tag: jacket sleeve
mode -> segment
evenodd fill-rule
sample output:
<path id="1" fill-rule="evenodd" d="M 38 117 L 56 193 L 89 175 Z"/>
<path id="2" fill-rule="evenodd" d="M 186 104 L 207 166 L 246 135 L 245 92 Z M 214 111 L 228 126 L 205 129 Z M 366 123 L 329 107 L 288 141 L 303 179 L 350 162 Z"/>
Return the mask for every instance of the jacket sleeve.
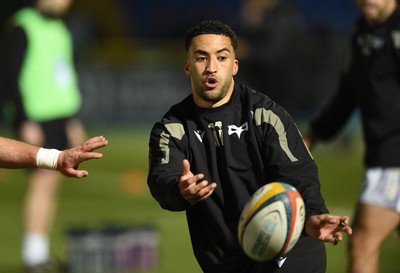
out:
<path id="1" fill-rule="evenodd" d="M 180 124 L 169 124 L 169 131 L 163 123 L 156 123 L 151 132 L 149 147 L 149 162 L 148 185 L 152 195 L 159 203 L 162 208 L 173 211 L 182 211 L 190 207 L 190 203 L 183 199 L 179 192 L 178 183 L 179 178 L 182 173 L 182 162 L 185 157 L 185 155 L 178 146 L 183 144 L 186 138 L 184 135 L 183 126 Z"/>
<path id="2" fill-rule="evenodd" d="M 264 117 L 260 118 L 259 127 L 262 131 L 262 142 L 261 146 L 266 175 L 269 181 L 276 181 L 289 183 L 295 187 L 301 194 L 305 203 L 307 217 L 317 214 L 329 213 L 320 190 L 320 185 L 317 166 L 310 153 L 305 145 L 298 129 L 296 125 L 290 116 L 281 106 L 276 106 L 269 109 L 264 109 Z"/>

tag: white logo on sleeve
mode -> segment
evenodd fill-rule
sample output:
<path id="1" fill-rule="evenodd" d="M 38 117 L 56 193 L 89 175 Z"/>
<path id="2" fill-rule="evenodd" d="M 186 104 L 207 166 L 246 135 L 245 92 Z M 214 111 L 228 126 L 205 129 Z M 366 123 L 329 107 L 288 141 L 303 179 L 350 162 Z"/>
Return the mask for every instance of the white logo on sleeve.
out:
<path id="1" fill-rule="evenodd" d="M 228 135 L 237 134 L 238 138 L 240 138 L 242 132 L 244 131 L 248 131 L 248 122 L 245 123 L 238 127 L 235 125 L 229 125 L 228 128 Z"/>

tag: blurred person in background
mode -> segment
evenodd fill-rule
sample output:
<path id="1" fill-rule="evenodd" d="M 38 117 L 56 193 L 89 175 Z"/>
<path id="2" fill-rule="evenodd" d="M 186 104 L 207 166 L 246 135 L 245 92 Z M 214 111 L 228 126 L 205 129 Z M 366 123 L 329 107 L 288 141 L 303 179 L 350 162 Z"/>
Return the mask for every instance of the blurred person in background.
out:
<path id="1" fill-rule="evenodd" d="M 5 38 L 4 65 L 4 94 L 2 101 L 9 100 L 8 108 L 12 107 L 13 123 L 20 140 L 38 146 L 55 148 L 61 150 L 81 144 L 86 137 L 85 131 L 77 116 L 82 100 L 78 85 L 77 77 L 73 62 L 73 47 L 70 34 L 61 17 L 69 10 L 72 0 L 33 0 L 13 14 L 7 26 Z M 39 169 L 31 171 L 26 196 L 24 211 L 24 226 L 25 234 L 23 240 L 22 257 L 26 272 L 57 272 L 55 264 L 50 256 L 50 247 L 49 236 L 55 215 L 57 202 L 57 196 L 61 175 L 57 172 Z"/>
<path id="2" fill-rule="evenodd" d="M 379 273 L 379 259 L 382 243 L 399 227 L 400 221 L 400 10 L 396 0 L 355 0 L 363 16 L 357 22 L 351 39 L 352 51 L 352 61 L 348 70 L 342 77 L 337 92 L 317 117 L 311 122 L 309 131 L 303 138 L 310 149 L 319 141 L 327 141 L 336 136 L 344 126 L 356 109 L 360 109 L 365 145 L 364 163 L 366 167 L 364 180 L 355 213 L 353 228 L 353 234 L 350 239 L 349 252 L 349 273 Z"/>
<path id="3" fill-rule="evenodd" d="M 242 72 L 237 78 L 260 92 L 268 92 L 268 96 L 283 106 L 293 115 L 297 112 L 301 104 L 301 98 L 295 92 L 301 87 L 299 74 L 301 70 L 302 47 L 304 43 L 306 29 L 304 20 L 297 8 L 290 0 L 244 0 L 241 9 L 238 34 L 239 38 L 238 57 L 239 58 Z M 296 100 L 292 99 L 296 96 Z"/>
<path id="4" fill-rule="evenodd" d="M 174 105 L 152 129 L 149 144 L 149 162 L 148 185 L 153 196 L 159 203 L 162 208 L 172 211 L 185 211 L 189 228 L 193 251 L 204 273 L 268 273 L 276 272 L 287 273 L 324 273 L 326 268 L 326 255 L 324 241 L 336 244 L 342 240 L 344 234 L 351 234 L 348 217 L 329 214 L 320 190 L 320 184 L 316 165 L 302 139 L 295 124 L 285 109 L 266 96 L 234 81 L 239 69 L 239 62 L 236 58 L 237 36 L 230 27 L 217 20 L 206 20 L 196 25 L 188 31 L 185 37 L 186 59 L 184 63 L 184 71 L 191 81 L 191 94 L 180 102 Z M 303 234 L 295 246 L 285 257 L 281 257 L 265 262 L 257 262 L 247 257 L 241 248 L 237 237 L 239 217 L 246 203 L 257 189 L 272 181 L 284 181 L 296 187 L 304 198 L 306 210 L 306 221 Z"/>

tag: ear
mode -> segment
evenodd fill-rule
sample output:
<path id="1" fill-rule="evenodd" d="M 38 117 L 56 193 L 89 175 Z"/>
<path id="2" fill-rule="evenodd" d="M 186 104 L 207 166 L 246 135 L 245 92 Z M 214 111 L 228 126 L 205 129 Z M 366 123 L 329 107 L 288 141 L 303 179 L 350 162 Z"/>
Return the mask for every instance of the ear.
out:
<path id="1" fill-rule="evenodd" d="M 186 75 L 191 76 L 191 72 L 190 65 L 188 60 L 187 59 L 184 63 L 184 71 Z"/>
<path id="2" fill-rule="evenodd" d="M 238 73 L 239 67 L 239 62 L 236 58 L 234 61 L 233 68 L 233 70 L 232 75 L 234 76 Z"/>

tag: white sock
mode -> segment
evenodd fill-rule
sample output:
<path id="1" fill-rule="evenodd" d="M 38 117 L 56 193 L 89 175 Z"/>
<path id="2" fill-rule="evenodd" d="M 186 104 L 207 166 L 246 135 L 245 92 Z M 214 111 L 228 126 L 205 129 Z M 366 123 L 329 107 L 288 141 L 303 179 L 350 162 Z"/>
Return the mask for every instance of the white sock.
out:
<path id="1" fill-rule="evenodd" d="M 24 264 L 28 266 L 32 266 L 40 264 L 49 261 L 49 242 L 47 237 L 41 234 L 35 233 L 26 234 L 24 238 L 23 245 L 22 256 Z"/>

